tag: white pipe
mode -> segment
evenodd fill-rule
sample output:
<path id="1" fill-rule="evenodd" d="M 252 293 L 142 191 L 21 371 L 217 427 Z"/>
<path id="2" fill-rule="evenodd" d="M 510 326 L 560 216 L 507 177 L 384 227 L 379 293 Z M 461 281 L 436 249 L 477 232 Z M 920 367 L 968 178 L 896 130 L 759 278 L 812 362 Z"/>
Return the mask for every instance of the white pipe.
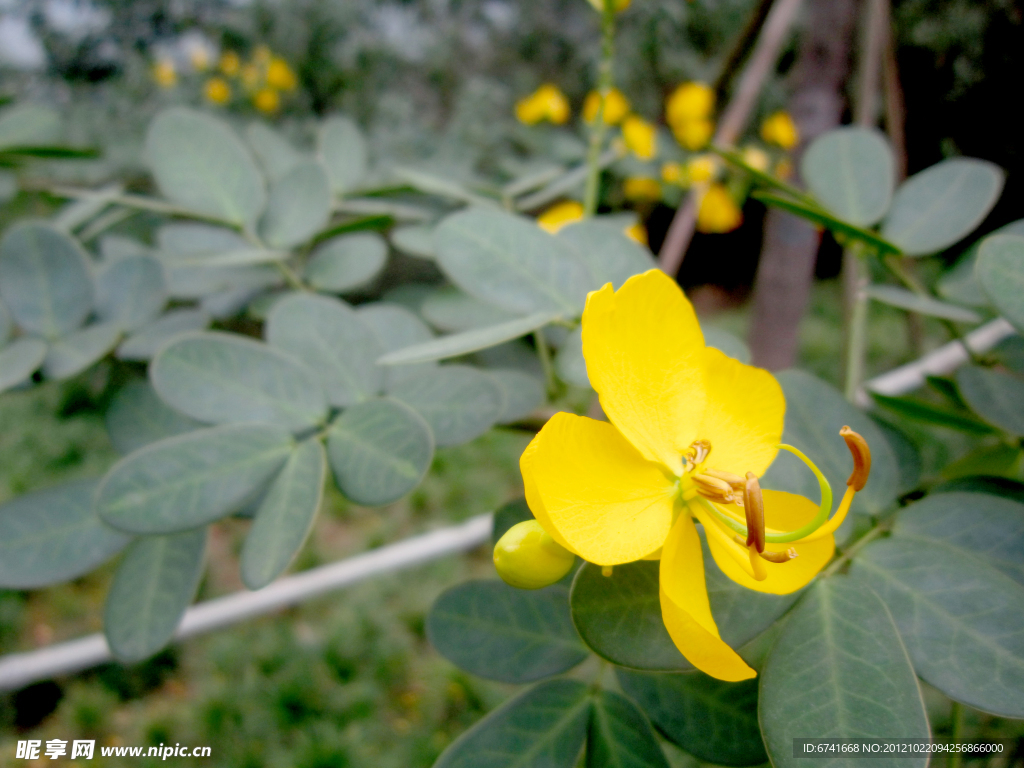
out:
<path id="1" fill-rule="evenodd" d="M 311 597 L 356 583 L 376 575 L 401 570 L 454 553 L 473 549 L 488 540 L 492 529 L 492 514 L 481 514 L 458 525 L 443 528 L 327 565 L 282 578 L 256 592 L 239 592 L 200 603 L 188 609 L 174 636 L 177 640 L 207 632 L 302 602 Z M 73 673 L 113 660 L 103 634 L 96 634 L 26 652 L 8 654 L 0 658 L 0 690 L 15 690 L 35 682 Z"/>

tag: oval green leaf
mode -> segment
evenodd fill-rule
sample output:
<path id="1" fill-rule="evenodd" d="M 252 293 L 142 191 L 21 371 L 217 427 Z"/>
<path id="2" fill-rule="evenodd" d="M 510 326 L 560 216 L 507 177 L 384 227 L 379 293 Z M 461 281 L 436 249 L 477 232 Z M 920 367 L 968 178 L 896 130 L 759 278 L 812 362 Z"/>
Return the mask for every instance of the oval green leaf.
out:
<path id="1" fill-rule="evenodd" d="M 88 259 L 76 241 L 47 224 L 29 222 L 16 225 L 7 230 L 0 242 L 0 295 L 17 324 L 26 331 L 50 338 L 60 337 L 78 328 L 92 310 L 94 294 Z"/>
<path id="2" fill-rule="evenodd" d="M 107 596 L 104 613 L 104 631 L 109 646 L 115 657 L 124 662 L 140 661 L 154 654 L 169 643 L 185 611 L 194 598 L 203 570 L 207 534 L 205 528 L 167 536 L 147 536 L 134 541 L 119 566 Z"/>
<path id="3" fill-rule="evenodd" d="M 132 331 L 149 323 L 159 316 L 167 300 L 162 264 L 152 256 L 140 254 L 126 257 L 110 264 L 96 276 L 96 311 L 100 320 L 115 323 L 124 331 Z"/>
<path id="4" fill-rule="evenodd" d="M 1024 435 L 1024 378 L 1006 372 L 969 365 L 959 369 L 956 374 L 956 380 L 959 391 L 971 409 L 991 424 L 1014 435 Z"/>
<path id="5" fill-rule="evenodd" d="M 165 343 L 180 335 L 205 328 L 211 323 L 211 316 L 205 310 L 183 308 L 170 310 L 157 319 L 138 329 L 120 344 L 115 352 L 118 359 L 139 361 L 151 359 Z"/>
<path id="6" fill-rule="evenodd" d="M 525 418 L 538 408 L 544 404 L 546 398 L 543 384 L 537 377 L 516 369 L 499 368 L 486 371 L 497 382 L 503 393 L 503 408 L 497 420 L 498 424 L 510 424 Z"/>
<path id="7" fill-rule="evenodd" d="M 888 609 L 864 582 L 843 577 L 835 577 L 817 582 L 790 615 L 768 657 L 761 678 L 758 710 L 764 741 L 773 765 L 780 768 L 804 764 L 794 756 L 794 738 L 823 738 L 928 738 L 931 733 L 914 670 Z M 885 760 L 887 765 L 925 768 L 929 756 L 923 755 Z M 813 762 L 836 768 L 858 765 L 864 761 L 839 756 Z"/>
<path id="8" fill-rule="evenodd" d="M 886 139 L 876 130 L 850 126 L 830 131 L 813 140 L 801 159 L 801 175 L 814 197 L 828 210 L 854 225 L 869 226 L 879 221 L 890 207 L 895 183 L 895 171 L 892 151 Z"/>
<path id="9" fill-rule="evenodd" d="M 0 393 L 25 381 L 39 368 L 47 354 L 48 346 L 45 342 L 39 339 L 28 337 L 21 337 L 0 350 Z"/>
<path id="10" fill-rule="evenodd" d="M 395 228 L 389 234 L 390 241 L 395 248 L 407 255 L 432 261 L 436 259 L 436 249 L 433 238 L 433 227 L 425 225 L 418 225 L 414 224 Z"/>
<path id="11" fill-rule="evenodd" d="M 496 423 L 503 409 L 503 396 L 499 385 L 484 372 L 468 366 L 448 365 L 425 371 L 418 377 L 398 382 L 392 390 L 392 396 L 406 403 L 423 416 L 431 428 L 438 446 L 450 446 L 462 444 L 482 435 Z"/>
<path id="12" fill-rule="evenodd" d="M 426 324 L 415 314 L 401 305 L 384 302 L 376 302 L 361 305 L 355 310 L 358 316 L 374 333 L 383 351 L 389 352 L 426 342 L 434 338 L 434 334 Z M 388 393 L 396 383 L 404 379 L 417 376 L 422 369 L 436 367 L 437 362 L 428 362 L 415 365 L 401 366 L 390 366 L 384 370 L 384 390 Z"/>
<path id="13" fill-rule="evenodd" d="M 280 178 L 305 159 L 303 154 L 293 147 L 291 143 L 278 132 L 261 122 L 253 122 L 245 129 L 245 138 L 263 169 L 268 179 L 272 181 Z"/>
<path id="14" fill-rule="evenodd" d="M 505 311 L 497 307 L 483 302 L 454 287 L 444 287 L 429 293 L 422 301 L 421 310 L 424 318 L 432 325 L 442 331 L 455 332 L 464 331 L 486 326 L 496 325 L 514 319 L 517 315 Z"/>
<path id="15" fill-rule="evenodd" d="M 578 327 L 568 335 L 558 351 L 555 360 L 555 369 L 557 374 L 563 381 L 577 386 L 590 388 L 590 384 L 582 351 L 582 328 Z"/>
<path id="16" fill-rule="evenodd" d="M 261 589 L 284 572 L 300 550 L 311 530 L 322 500 L 326 467 L 326 458 L 323 447 L 318 440 L 310 439 L 299 445 L 292 453 L 272 483 L 256 512 L 241 554 L 241 574 L 243 582 L 249 589 Z"/>
<path id="17" fill-rule="evenodd" d="M 616 290 L 631 276 L 657 267 L 649 250 L 624 234 L 623 227 L 617 223 L 596 218 L 591 218 L 562 228 L 557 235 L 558 239 L 568 245 L 579 261 L 587 265 L 593 278 L 591 288 L 595 290 L 610 282 Z"/>
<path id="18" fill-rule="evenodd" d="M 14 328 L 13 320 L 5 305 L 0 300 L 0 349 L 10 340 Z"/>
<path id="19" fill-rule="evenodd" d="M 242 424 L 198 430 L 152 443 L 122 459 L 109 470 L 96 492 L 95 509 L 102 519 L 120 530 L 145 534 L 178 532 L 206 524 L 233 512 L 249 501 L 280 468 L 294 447 L 290 435 L 282 428 L 270 425 Z"/>
<path id="20" fill-rule="evenodd" d="M 670 768 L 646 716 L 628 699 L 612 691 L 600 690 L 594 696 L 587 746 L 587 768 Z"/>
<path id="21" fill-rule="evenodd" d="M 320 291 L 343 293 L 364 286 L 380 273 L 387 260 L 387 246 L 383 238 L 377 233 L 354 233 L 333 238 L 319 245 L 313 253 L 305 269 L 305 279 L 312 286 Z"/>
<path id="22" fill-rule="evenodd" d="M 179 411 L 206 423 L 263 422 L 298 429 L 311 427 L 325 417 L 328 408 L 315 374 L 299 360 L 273 347 L 239 335 L 217 332 L 184 334 L 163 346 L 152 362 L 149 371 L 152 384 L 162 399 Z"/>
<path id="23" fill-rule="evenodd" d="M 129 537 L 105 524 L 92 511 L 92 497 L 97 484 L 97 480 L 80 480 L 20 496 L 0 506 L 0 586 L 12 589 L 33 589 L 74 579 L 92 570 L 127 545 Z"/>
<path id="24" fill-rule="evenodd" d="M 156 441 L 205 427 L 202 423 L 182 414 L 165 404 L 146 380 L 132 380 L 115 394 L 105 416 L 107 430 L 115 449 L 123 456 Z"/>
<path id="25" fill-rule="evenodd" d="M 945 160 L 918 173 L 906 180 L 897 190 L 881 231 L 882 237 L 901 248 L 906 255 L 915 256 L 935 253 L 955 243 L 967 235 L 979 225 L 994 205 L 1002 190 L 1005 174 L 999 167 L 986 161 L 969 158 L 953 158 Z"/>
<path id="26" fill-rule="evenodd" d="M 68 378 L 81 372 L 102 358 L 115 348 L 121 336 L 121 328 L 117 322 L 106 322 L 93 324 L 72 332 L 52 342 L 43 361 L 42 369 L 46 378 L 56 380 Z"/>
<path id="27" fill-rule="evenodd" d="M 320 163 L 313 161 L 301 161 L 271 184 L 267 204 L 260 226 L 261 236 L 272 248 L 289 248 L 305 242 L 325 226 L 330 216 L 331 204 L 331 192 L 326 172 Z"/>
<path id="28" fill-rule="evenodd" d="M 998 311 L 1020 331 L 1024 334 L 1024 237 L 1017 235 L 997 235 L 985 239 L 979 248 L 975 270 L 975 274 L 984 291 Z"/>
<path id="29" fill-rule="evenodd" d="M 952 304 L 891 285 L 874 285 L 868 287 L 866 294 L 877 301 L 908 311 L 954 321 L 975 324 L 981 322 L 981 317 L 972 310 Z"/>
<path id="30" fill-rule="evenodd" d="M 360 130 L 351 119 L 341 116 L 335 116 L 327 119 L 321 127 L 318 139 L 319 155 L 327 170 L 331 183 L 331 187 L 335 194 L 348 194 L 360 184 L 366 175 L 368 162 L 368 153 L 366 141 Z"/>

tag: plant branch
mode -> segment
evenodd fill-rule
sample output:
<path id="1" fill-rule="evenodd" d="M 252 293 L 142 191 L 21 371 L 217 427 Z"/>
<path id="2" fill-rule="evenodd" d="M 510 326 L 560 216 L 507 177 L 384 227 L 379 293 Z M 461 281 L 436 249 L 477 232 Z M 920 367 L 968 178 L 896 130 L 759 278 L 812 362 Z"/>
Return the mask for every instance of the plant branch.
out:
<path id="1" fill-rule="evenodd" d="M 607 127 L 604 117 L 607 98 L 614 85 L 613 69 L 614 59 L 615 0 L 604 0 L 602 15 L 602 49 L 598 79 L 598 92 L 601 97 L 596 115 L 591 127 L 587 161 L 587 172 L 584 196 L 584 215 L 590 217 L 596 213 L 598 204 L 600 175 L 599 161 Z"/>

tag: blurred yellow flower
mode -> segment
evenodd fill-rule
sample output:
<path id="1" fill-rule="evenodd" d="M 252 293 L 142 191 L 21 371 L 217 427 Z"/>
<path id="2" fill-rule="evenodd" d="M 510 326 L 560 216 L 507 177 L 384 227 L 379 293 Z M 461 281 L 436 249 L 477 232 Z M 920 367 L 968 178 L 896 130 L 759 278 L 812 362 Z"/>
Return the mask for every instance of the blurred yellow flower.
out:
<path id="1" fill-rule="evenodd" d="M 528 126 L 547 120 L 556 124 L 563 124 L 568 120 L 570 113 L 569 103 L 564 94 L 553 84 L 547 83 L 542 85 L 533 93 L 517 102 L 515 109 L 517 119 Z"/>
<path id="2" fill-rule="evenodd" d="M 714 125 L 712 121 L 707 119 L 699 119 L 697 120 L 686 120 L 675 124 L 671 126 L 677 141 L 684 147 L 692 151 L 704 148 L 710 141 L 714 131 Z"/>
<path id="3" fill-rule="evenodd" d="M 206 83 L 204 89 L 204 94 L 207 100 L 215 104 L 222 105 L 228 102 L 231 97 L 231 90 L 230 86 L 226 80 L 220 77 L 212 77 Z"/>
<path id="4" fill-rule="evenodd" d="M 221 55 L 218 66 L 221 72 L 228 77 L 234 77 L 238 75 L 241 68 L 241 62 L 237 53 L 233 51 L 226 51 Z"/>
<path id="5" fill-rule="evenodd" d="M 721 184 L 716 183 L 709 186 L 702 199 L 697 217 L 697 230 L 704 233 L 726 233 L 739 227 L 742 222 L 742 212 L 725 187 Z"/>
<path id="6" fill-rule="evenodd" d="M 684 181 L 684 170 L 681 164 L 676 162 L 669 162 L 662 165 L 661 172 L 662 180 L 666 183 L 678 185 L 682 185 Z"/>
<path id="7" fill-rule="evenodd" d="M 638 202 L 646 202 L 659 200 L 661 196 L 661 184 L 655 179 L 647 177 L 630 177 L 625 180 L 623 186 L 623 194 L 628 200 Z"/>
<path id="8" fill-rule="evenodd" d="M 777 145 L 788 150 L 795 146 L 799 140 L 799 131 L 791 116 L 786 111 L 778 111 L 766 118 L 761 127 L 761 136 L 766 142 Z"/>
<path id="9" fill-rule="evenodd" d="M 750 145 L 744 148 L 743 153 L 743 159 L 746 164 L 758 171 L 767 172 L 770 166 L 770 157 L 766 152 L 758 147 Z"/>
<path id="10" fill-rule="evenodd" d="M 255 48 L 252 55 L 252 61 L 256 63 L 265 65 L 270 62 L 272 55 L 270 48 L 265 45 L 260 45 Z"/>
<path id="11" fill-rule="evenodd" d="M 260 85 L 263 80 L 263 75 L 259 67 L 253 64 L 247 64 L 242 67 L 240 72 L 243 85 L 247 91 L 255 91 Z"/>
<path id="12" fill-rule="evenodd" d="M 613 6 L 615 12 L 621 12 L 627 9 L 631 5 L 631 0 L 612 0 Z M 598 12 L 603 12 L 604 8 L 604 0 L 587 0 Z"/>
<path id="13" fill-rule="evenodd" d="M 253 103 L 256 109 L 264 113 L 269 114 L 275 113 L 279 109 L 280 103 L 279 93 L 275 89 L 268 87 L 264 87 L 257 91 L 253 98 Z"/>
<path id="14" fill-rule="evenodd" d="M 208 69 L 210 65 L 210 53 L 204 46 L 195 46 L 189 53 L 190 64 L 197 71 L 202 72 Z"/>
<path id="15" fill-rule="evenodd" d="M 623 93 L 616 88 L 612 88 L 608 93 L 605 99 L 603 122 L 609 125 L 616 125 L 623 120 L 630 111 L 630 103 Z M 601 102 L 601 94 L 597 91 L 591 91 L 585 99 L 583 107 L 583 117 L 586 123 L 590 123 L 596 120 Z"/>
<path id="16" fill-rule="evenodd" d="M 168 59 L 161 59 L 156 62 L 153 68 L 153 77 L 158 86 L 165 88 L 173 88 L 177 83 L 177 74 L 175 66 L 172 60 Z"/>
<path id="17" fill-rule="evenodd" d="M 688 82 L 677 87 L 667 100 L 666 105 L 666 121 L 673 126 L 688 121 L 704 120 L 710 117 L 715 104 L 715 93 L 709 85 L 701 82 Z"/>
<path id="18" fill-rule="evenodd" d="M 643 223 L 637 222 L 624 230 L 624 234 L 631 239 L 644 246 L 648 246 L 648 236 L 647 231 Z"/>
<path id="19" fill-rule="evenodd" d="M 297 87 L 297 77 L 286 61 L 279 57 L 273 57 L 268 64 L 266 78 L 268 85 L 283 91 L 290 91 Z"/>
<path id="20" fill-rule="evenodd" d="M 704 182 L 713 180 L 717 176 L 720 166 L 719 162 L 715 156 L 708 154 L 703 154 L 694 157 L 689 160 L 687 164 L 687 172 L 689 180 L 694 183 Z"/>
<path id="21" fill-rule="evenodd" d="M 537 218 L 537 224 L 543 229 L 552 234 L 556 233 L 562 228 L 567 225 L 580 220 L 584 218 L 584 208 L 578 201 L 564 201 L 549 208 Z"/>
<path id="22" fill-rule="evenodd" d="M 635 115 L 630 115 L 623 121 L 622 130 L 623 138 L 628 148 L 639 158 L 645 160 L 653 159 L 656 152 L 656 129 L 654 125 Z"/>

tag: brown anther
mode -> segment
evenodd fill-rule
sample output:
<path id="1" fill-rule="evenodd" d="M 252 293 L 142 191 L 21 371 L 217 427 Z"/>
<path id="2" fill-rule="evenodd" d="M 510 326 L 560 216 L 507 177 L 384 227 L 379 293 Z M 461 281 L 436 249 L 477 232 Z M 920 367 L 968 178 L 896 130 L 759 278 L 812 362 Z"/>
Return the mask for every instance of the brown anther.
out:
<path id="1" fill-rule="evenodd" d="M 743 496 L 748 534 L 746 541 L 747 546 L 754 546 L 758 553 L 763 553 L 765 544 L 765 530 L 763 496 L 756 475 L 751 472 L 747 472 Z"/>
<path id="2" fill-rule="evenodd" d="M 730 484 L 707 473 L 698 473 L 693 475 L 693 479 L 700 488 L 702 490 L 706 489 L 712 492 L 716 492 L 720 494 L 730 494 L 732 490 Z"/>
<path id="3" fill-rule="evenodd" d="M 685 454 L 690 463 L 697 465 L 701 464 L 707 457 L 711 449 L 711 445 L 709 441 L 705 440 L 698 440 L 693 442 Z"/>
<path id="4" fill-rule="evenodd" d="M 852 486 L 855 492 L 860 492 L 867 482 L 871 467 L 871 454 L 869 446 L 861 435 L 851 430 L 848 426 L 843 426 L 839 433 L 845 441 L 853 459 L 854 469 L 847 481 L 847 486 Z"/>
<path id="5" fill-rule="evenodd" d="M 785 563 L 798 557 L 798 553 L 794 548 L 790 547 L 784 552 L 776 552 L 766 551 L 759 553 L 761 557 L 767 561 L 774 563 Z"/>
<path id="6" fill-rule="evenodd" d="M 706 469 L 703 474 L 725 482 L 736 491 L 742 492 L 745 487 L 745 482 L 744 478 L 729 472 L 715 469 Z"/>

